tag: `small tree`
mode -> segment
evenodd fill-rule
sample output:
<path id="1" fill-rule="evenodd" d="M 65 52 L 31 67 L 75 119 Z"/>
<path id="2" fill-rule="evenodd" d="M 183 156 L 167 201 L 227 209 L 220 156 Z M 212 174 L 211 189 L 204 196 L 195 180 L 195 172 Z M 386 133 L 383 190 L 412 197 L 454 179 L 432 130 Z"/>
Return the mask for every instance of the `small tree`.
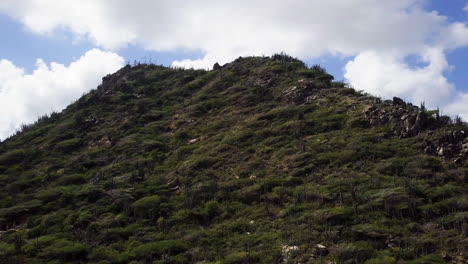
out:
<path id="1" fill-rule="evenodd" d="M 425 102 L 423 102 L 425 101 L 421 102 L 420 107 L 420 111 L 422 112 L 426 112 L 427 110 L 425 106 Z"/>

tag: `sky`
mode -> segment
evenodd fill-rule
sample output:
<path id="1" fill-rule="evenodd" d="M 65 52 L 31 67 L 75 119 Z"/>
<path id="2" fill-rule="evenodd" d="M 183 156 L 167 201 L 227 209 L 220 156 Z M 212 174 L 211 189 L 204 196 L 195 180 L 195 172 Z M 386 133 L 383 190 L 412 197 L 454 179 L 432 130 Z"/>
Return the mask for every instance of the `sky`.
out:
<path id="1" fill-rule="evenodd" d="M 440 108 L 443 113 L 468 119 L 468 0 L 320 0 L 245 0 L 229 1 L 207 0 L 1 0 L 0 6 L 0 140 L 7 138 L 22 124 L 32 123 L 40 116 L 63 108 L 100 84 L 102 76 L 114 72 L 127 63 L 137 60 L 172 66 L 210 69 L 215 62 L 227 63 L 240 56 L 267 55 L 283 52 L 302 60 L 309 65 L 320 64 L 339 80 L 343 80 L 355 88 L 386 99 L 397 96 L 418 105 L 423 101 L 428 108 Z"/>

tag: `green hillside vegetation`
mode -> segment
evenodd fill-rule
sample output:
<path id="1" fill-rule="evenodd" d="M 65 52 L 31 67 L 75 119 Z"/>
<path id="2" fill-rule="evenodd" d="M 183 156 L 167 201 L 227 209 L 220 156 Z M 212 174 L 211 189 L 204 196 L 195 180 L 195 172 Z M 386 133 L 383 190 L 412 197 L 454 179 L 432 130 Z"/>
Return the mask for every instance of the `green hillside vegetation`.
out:
<path id="1" fill-rule="evenodd" d="M 468 231 L 468 147 L 465 134 L 468 130 L 464 123 L 396 99 L 385 101 L 355 90 L 342 82 L 337 82 L 320 66 L 307 67 L 303 62 L 283 54 L 272 56 L 241 58 L 210 71 L 172 68 L 144 64 L 124 67 L 114 74 L 104 77 L 101 85 L 66 108 L 63 112 L 47 115 L 0 143 L 0 263 L 7 263 L 297 263 L 467 263 Z"/>

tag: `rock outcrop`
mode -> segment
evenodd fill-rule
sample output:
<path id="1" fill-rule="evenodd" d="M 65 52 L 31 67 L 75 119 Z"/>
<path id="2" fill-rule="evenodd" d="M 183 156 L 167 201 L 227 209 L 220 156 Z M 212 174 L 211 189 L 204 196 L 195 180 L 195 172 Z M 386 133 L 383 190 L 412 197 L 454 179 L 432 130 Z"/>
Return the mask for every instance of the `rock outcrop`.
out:
<path id="1" fill-rule="evenodd" d="M 364 112 L 371 126 L 377 126 L 390 124 L 393 135 L 402 138 L 406 138 L 413 137 L 425 132 L 427 138 L 433 139 L 426 139 L 424 147 L 424 153 L 431 155 L 442 157 L 446 159 L 451 159 L 458 163 L 468 159 L 468 131 L 460 130 L 449 131 L 439 138 L 434 139 L 431 135 L 433 130 L 449 125 L 452 122 L 450 118 L 445 116 L 439 116 L 437 112 L 432 115 L 428 112 L 424 111 L 417 107 L 405 102 L 398 97 L 394 97 L 392 101 L 379 102 L 364 109 Z"/>
<path id="2" fill-rule="evenodd" d="M 414 137 L 427 130 L 437 129 L 450 123 L 450 118 L 446 117 L 441 117 L 436 113 L 432 115 L 431 113 L 424 111 L 417 107 L 409 103 L 406 103 L 401 99 L 395 96 L 392 101 L 379 102 L 364 109 L 364 112 L 371 126 L 375 126 L 384 125 L 390 123 L 392 124 L 392 131 L 394 135 L 403 138 Z"/>
<path id="3" fill-rule="evenodd" d="M 386 107 L 387 105 L 383 104 L 370 106 L 363 111 L 368 119 L 371 126 L 383 125 L 391 122 L 393 123 L 392 130 L 394 135 L 403 138 L 413 137 L 419 134 L 431 125 L 430 117 L 424 112 L 420 111 L 412 106 L 405 104 L 401 98 L 394 97 L 392 107 Z"/>
<path id="4" fill-rule="evenodd" d="M 314 81 L 307 80 L 303 79 L 302 79 L 297 82 L 297 85 L 290 87 L 290 88 L 283 91 L 283 101 L 289 104 L 299 104 L 308 102 L 309 100 L 313 100 L 313 95 L 317 93 L 318 92 L 320 88 L 316 85 Z"/>
<path id="5" fill-rule="evenodd" d="M 438 139 L 434 140 L 426 140 L 425 145 L 424 152 L 427 154 L 443 157 L 447 159 L 454 159 L 455 162 L 458 163 L 468 158 L 468 132 L 463 130 L 457 131 L 450 131 L 445 135 Z"/>

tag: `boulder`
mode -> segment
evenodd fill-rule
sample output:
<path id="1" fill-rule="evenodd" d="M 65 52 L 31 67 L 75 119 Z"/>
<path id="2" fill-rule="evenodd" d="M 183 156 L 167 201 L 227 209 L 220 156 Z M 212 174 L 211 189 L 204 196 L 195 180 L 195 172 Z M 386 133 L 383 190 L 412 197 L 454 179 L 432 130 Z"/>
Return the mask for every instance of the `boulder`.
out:
<path id="1" fill-rule="evenodd" d="M 106 147 L 110 147 L 112 146 L 112 142 L 110 140 L 108 136 L 103 136 L 98 142 L 99 145 L 102 145 Z"/>
<path id="2" fill-rule="evenodd" d="M 325 256 L 329 254 L 329 251 L 327 247 L 321 244 L 317 244 L 315 247 L 315 254 L 321 256 Z"/>
<path id="3" fill-rule="evenodd" d="M 283 259 L 286 263 L 287 262 L 296 255 L 299 251 L 299 247 L 294 245 L 284 245 L 282 248 L 282 253 Z"/>
<path id="4" fill-rule="evenodd" d="M 214 71 L 219 70 L 222 68 L 219 63 L 216 62 L 213 66 L 213 69 Z"/>
<path id="5" fill-rule="evenodd" d="M 193 144 L 200 141 L 202 139 L 200 138 L 193 138 L 195 139 L 190 139 L 188 142 L 188 144 Z"/>
<path id="6" fill-rule="evenodd" d="M 372 105 L 368 105 L 370 106 L 366 106 L 363 111 L 363 113 L 367 116 L 369 116 L 373 111 L 377 109 L 376 106 Z"/>
<path id="7" fill-rule="evenodd" d="M 397 97 L 393 97 L 393 105 L 396 106 L 406 106 L 406 104 L 402 99 Z"/>

